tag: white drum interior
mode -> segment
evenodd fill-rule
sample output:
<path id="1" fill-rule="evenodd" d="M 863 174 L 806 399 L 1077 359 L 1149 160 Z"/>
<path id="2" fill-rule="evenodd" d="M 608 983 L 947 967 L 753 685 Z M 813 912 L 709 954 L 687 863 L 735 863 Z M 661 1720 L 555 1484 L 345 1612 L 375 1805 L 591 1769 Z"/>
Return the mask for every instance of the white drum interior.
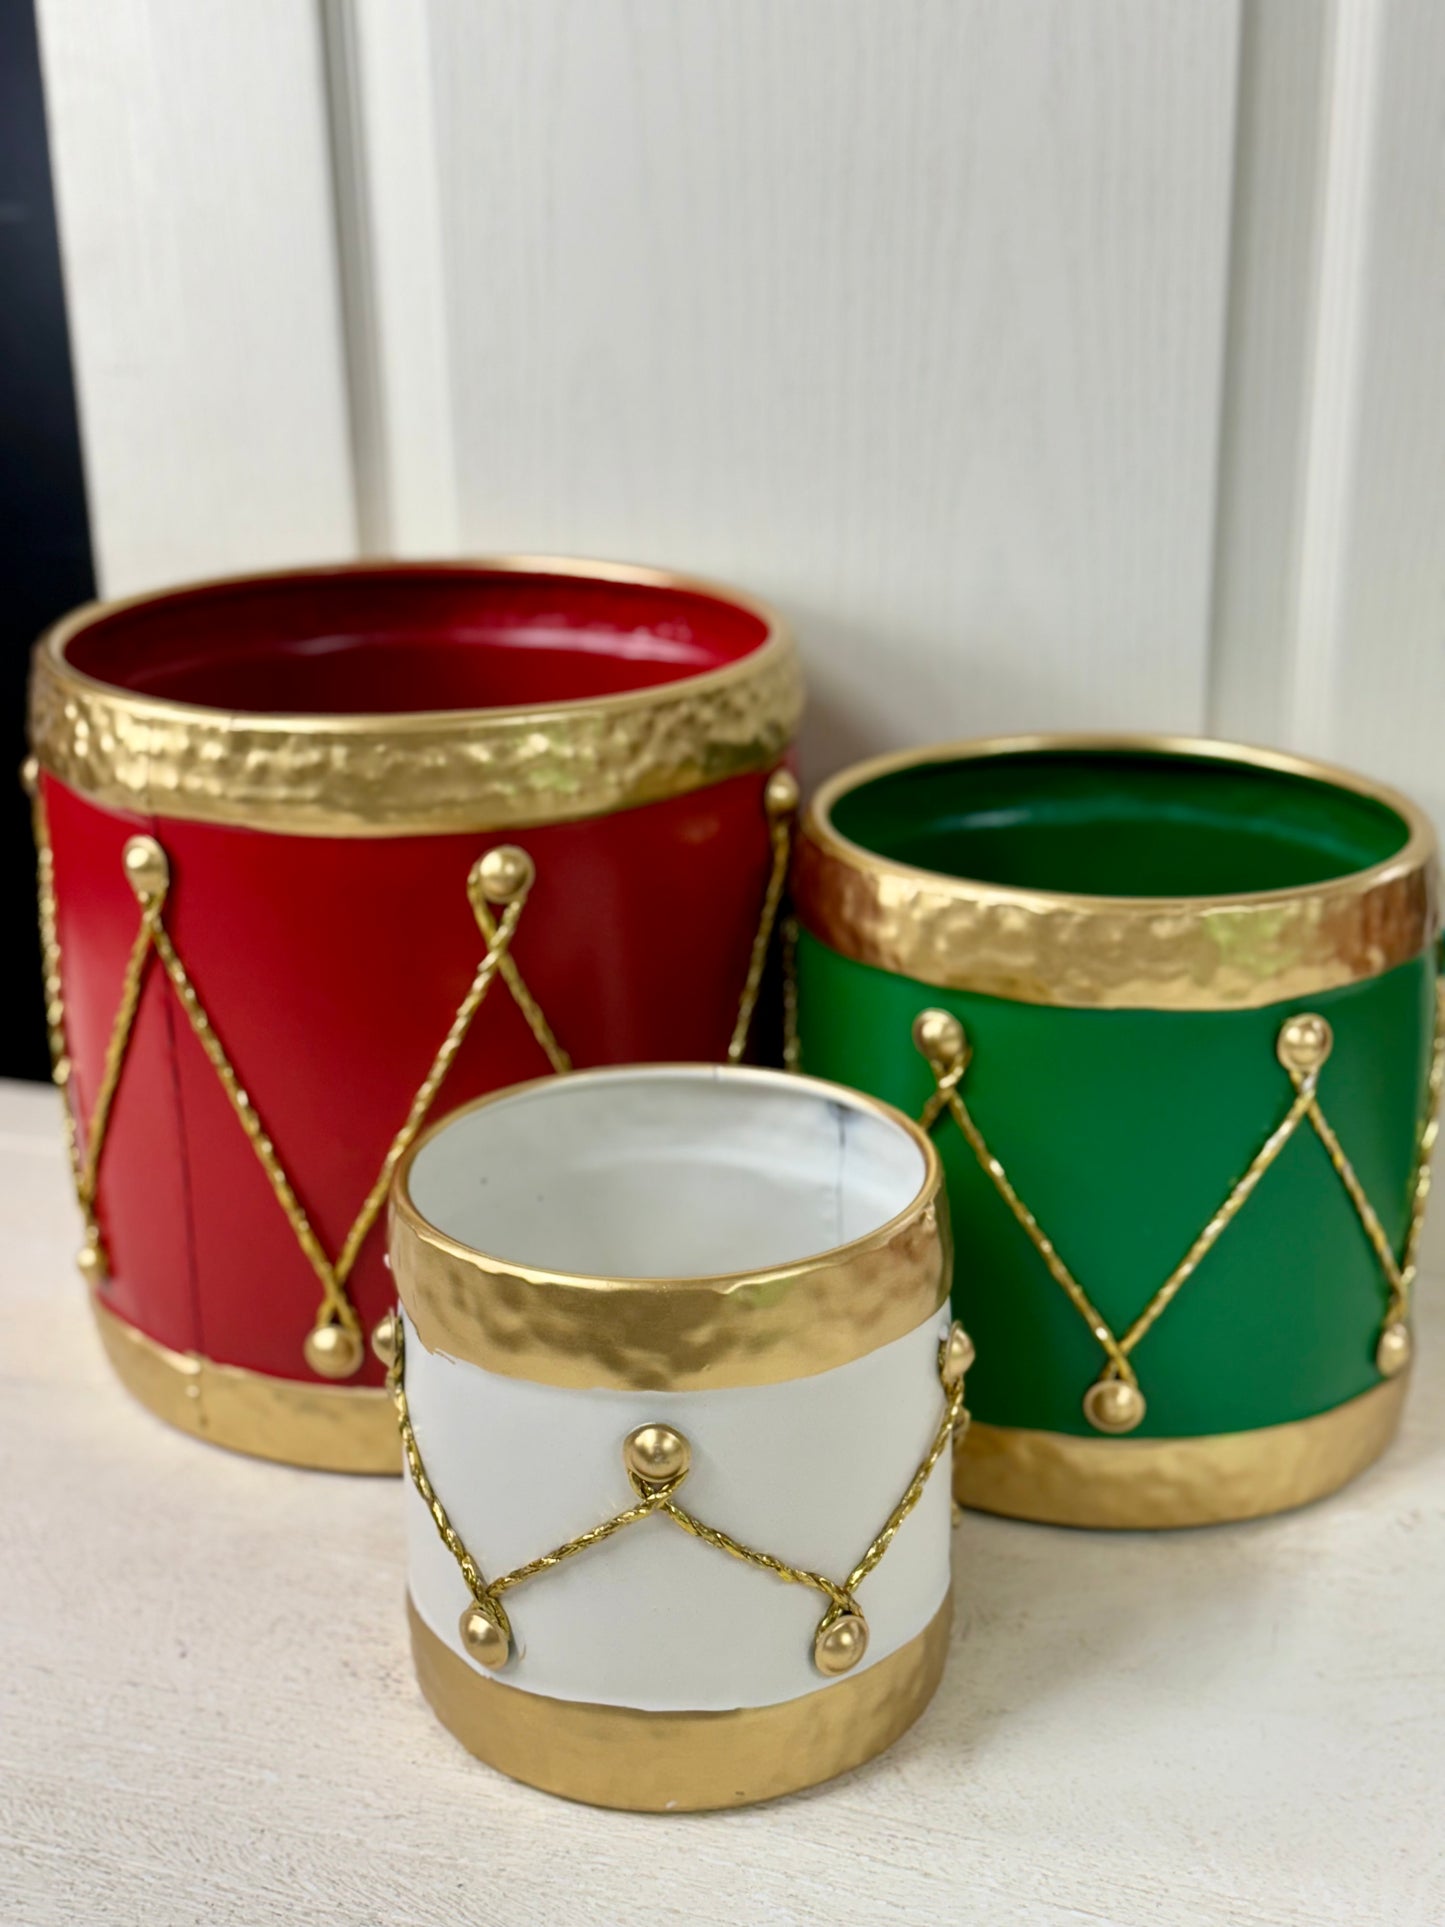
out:
<path id="1" fill-rule="evenodd" d="M 575 1074 L 543 1083 L 461 1114 L 425 1143 L 413 1162 L 408 1189 L 419 1214 L 445 1235 L 492 1257 L 536 1268 L 591 1276 L 685 1278 L 771 1269 L 814 1256 L 877 1230 L 909 1206 L 924 1184 L 926 1165 L 921 1147 L 903 1127 L 848 1091 L 764 1071 L 701 1067 L 660 1067 Z"/>

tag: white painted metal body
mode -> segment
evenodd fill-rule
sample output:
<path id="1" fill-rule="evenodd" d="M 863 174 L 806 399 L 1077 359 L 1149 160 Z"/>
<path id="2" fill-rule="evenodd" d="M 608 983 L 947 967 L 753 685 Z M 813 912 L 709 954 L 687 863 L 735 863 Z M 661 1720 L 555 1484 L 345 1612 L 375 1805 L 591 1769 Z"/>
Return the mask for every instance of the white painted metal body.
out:
<path id="1" fill-rule="evenodd" d="M 670 1394 L 541 1386 L 428 1353 L 408 1334 L 407 1383 L 417 1435 L 429 1474 L 463 1539 L 489 1577 L 521 1565 L 636 1502 L 623 1465 L 621 1443 L 636 1426 L 659 1420 L 683 1432 L 693 1448 L 692 1468 L 678 1497 L 692 1513 L 751 1545 L 839 1580 L 846 1576 L 889 1514 L 930 1444 L 943 1409 L 936 1355 L 949 1321 L 946 1309 L 906 1337 L 833 1371 L 779 1384 Z M 829 1685 L 813 1665 L 813 1636 L 828 1600 L 733 1559 L 655 1516 L 505 1595 L 517 1651 L 496 1678 L 523 1692 L 660 1711 L 770 1705 Z M 918 1636 L 940 1607 L 949 1586 L 949 1467 L 945 1462 L 859 1596 L 871 1633 L 860 1671 Z M 471 1596 L 423 1501 L 407 1482 L 408 1587 L 423 1619 L 454 1651 L 464 1654 L 457 1623 Z"/>
<path id="2" fill-rule="evenodd" d="M 916 1202 L 928 1170 L 917 1140 L 884 1111 L 827 1085 L 742 1069 L 655 1067 L 546 1080 L 457 1114 L 420 1147 L 407 1183 L 416 1210 L 446 1236 L 510 1263 L 601 1278 L 698 1278 L 781 1268 L 878 1231 Z M 841 1582 L 864 1554 L 926 1455 L 945 1410 L 937 1357 L 950 1320 L 946 1304 L 908 1333 L 840 1366 L 769 1383 L 673 1391 L 564 1387 L 506 1375 L 426 1349 L 408 1323 L 405 1378 L 411 1417 L 428 1475 L 461 1538 L 489 1578 L 523 1565 L 634 1504 L 621 1447 L 632 1429 L 656 1420 L 681 1432 L 692 1446 L 691 1468 L 677 1496 L 688 1511 L 746 1544 Z M 516 1644 L 497 1680 L 552 1697 L 660 1711 L 767 1705 L 820 1689 L 812 1643 L 827 1597 L 732 1558 L 656 1514 L 505 1595 Z M 858 1596 L 870 1628 L 865 1667 L 912 1641 L 936 1614 L 949 1588 L 949 1463 L 943 1463 Z M 407 1483 L 409 1582 L 414 1603 L 430 1628 L 465 1658 L 457 1623 L 471 1596 L 419 1493 Z"/>

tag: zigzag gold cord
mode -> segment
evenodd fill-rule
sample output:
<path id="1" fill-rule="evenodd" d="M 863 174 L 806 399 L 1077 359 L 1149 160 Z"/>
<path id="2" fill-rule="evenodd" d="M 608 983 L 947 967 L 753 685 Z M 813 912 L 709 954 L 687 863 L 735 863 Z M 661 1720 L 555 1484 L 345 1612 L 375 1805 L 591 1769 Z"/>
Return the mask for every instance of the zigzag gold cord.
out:
<path id="1" fill-rule="evenodd" d="M 1280 1125 L 1270 1134 L 1248 1167 L 1183 1258 L 1120 1340 L 1120 1348 L 1127 1357 L 1159 1318 L 1242 1207 L 1293 1136 L 1302 1119 L 1314 1103 L 1315 1072 L 1310 1074 Z"/>
<path id="2" fill-rule="evenodd" d="M 801 1052 L 798 1019 L 797 955 L 799 927 L 796 917 L 789 917 L 784 924 L 783 939 L 783 1006 L 784 1022 L 783 1063 L 786 1070 L 797 1074 L 801 1068 Z"/>
<path id="3" fill-rule="evenodd" d="M 32 801 L 33 832 L 37 850 L 37 890 L 48 1045 L 52 1079 L 62 1098 L 63 1132 L 75 1193 L 86 1221 L 87 1247 L 99 1248 L 99 1230 L 82 1197 L 81 1177 L 84 1166 L 71 1088 L 71 1068 L 65 1039 L 63 993 L 52 853 L 45 810 L 39 793 L 36 759 L 30 757 L 22 768 L 22 782 Z"/>
<path id="4" fill-rule="evenodd" d="M 334 1264 L 328 1259 L 161 923 L 169 874 L 162 851 L 156 878 L 161 887 L 148 896 L 136 887 L 143 914 L 127 965 L 89 1132 L 82 1133 L 75 1105 L 65 1027 L 52 850 L 33 757 L 21 773 L 30 798 L 38 856 L 37 885 L 48 1037 L 53 1081 L 62 1094 L 65 1142 L 76 1196 L 87 1228 L 82 1265 L 95 1278 L 106 1269 L 95 1202 L 100 1160 L 152 949 L 159 955 L 197 1036 L 218 1075 L 302 1249 L 323 1285 L 324 1301 L 317 1327 L 334 1321 L 359 1336 L 359 1324 L 343 1288 L 386 1197 L 390 1178 L 416 1135 L 497 969 L 556 1074 L 573 1068 L 509 950 L 518 917 L 493 919 L 477 865 L 468 880 L 469 900 L 488 949 L 481 967 Z M 770 779 L 764 796 L 774 856 L 728 1054 L 729 1062 L 739 1061 L 745 1052 L 788 871 L 798 792 L 792 773 L 780 768 Z M 796 1004 L 790 969 L 785 986 L 790 1053 L 796 1059 Z"/>
<path id="5" fill-rule="evenodd" d="M 569 1055 L 557 1040 L 543 1012 L 527 987 L 510 949 L 503 951 L 500 963 L 502 977 L 537 1041 L 547 1056 L 555 1073 L 561 1075 L 569 1073 L 573 1067 Z M 489 947 L 497 944 L 499 932 L 484 899 L 473 898 L 473 908 Z"/>
<path id="6" fill-rule="evenodd" d="M 124 972 L 121 996 L 106 1053 L 101 1083 L 94 1107 L 80 1177 L 80 1187 L 85 1203 L 93 1207 L 98 1179 L 99 1160 L 138 1008 L 151 946 L 159 925 L 159 912 L 144 911 Z"/>
<path id="7" fill-rule="evenodd" d="M 664 1495 L 658 1492 L 646 1496 L 636 1505 L 491 1582 L 477 1597 L 479 1604 L 495 1599 L 524 1581 L 556 1568 L 566 1560 L 603 1542 L 637 1521 L 665 1508 Z"/>
<path id="8" fill-rule="evenodd" d="M 1400 1293 L 1403 1275 L 1381 1224 L 1334 1130 L 1324 1115 L 1314 1094 L 1304 1100 L 1308 1117 L 1351 1201 L 1393 1293 Z"/>
<path id="9" fill-rule="evenodd" d="M 570 1064 L 509 953 L 534 875 L 531 862 L 522 851 L 503 847 L 477 862 L 468 878 L 468 898 L 487 946 L 474 978 L 335 1261 L 330 1260 L 164 926 L 170 869 L 162 847 L 151 837 L 130 838 L 124 854 L 125 872 L 141 908 L 141 919 L 127 961 L 89 1130 L 82 1135 L 72 1087 L 72 1071 L 67 1048 L 52 846 L 33 768 L 28 764 L 23 777 L 31 795 L 38 857 L 38 902 L 52 1076 L 63 1097 L 64 1130 L 74 1186 L 87 1231 L 80 1264 L 92 1284 L 107 1266 L 95 1209 L 100 1163 L 151 955 L 159 960 L 295 1235 L 322 1287 L 323 1299 L 308 1349 L 308 1361 L 325 1377 L 348 1377 L 359 1367 L 363 1353 L 360 1321 L 345 1289 L 348 1278 L 386 1198 L 391 1177 L 419 1131 L 496 975 L 500 972 L 556 1071 L 570 1070 Z M 487 889 L 504 908 L 500 921 L 493 918 Z M 336 1327 L 346 1338 L 327 1337 Z"/>
<path id="10" fill-rule="evenodd" d="M 1403 1261 L 1397 1262 L 1381 1223 L 1318 1100 L 1318 1078 L 1333 1045 L 1327 1021 L 1311 1012 L 1285 1020 L 1276 1050 L 1296 1092 L 1291 1106 L 1182 1259 L 1122 1336 L 1116 1336 L 1020 1197 L 967 1109 L 960 1088 L 972 1052 L 961 1024 L 946 1011 L 923 1011 L 914 1024 L 914 1042 L 929 1064 L 937 1085 L 920 1115 L 923 1128 L 930 1129 L 945 1109 L 951 1114 L 986 1175 L 1107 1356 L 1105 1371 L 1085 1397 L 1085 1413 L 1097 1429 L 1114 1433 L 1132 1430 L 1143 1420 L 1145 1403 L 1130 1356 L 1229 1226 L 1305 1119 L 1311 1123 L 1344 1187 L 1386 1278 L 1390 1295 L 1377 1363 L 1386 1376 L 1403 1368 L 1409 1354 L 1405 1322 L 1430 1183 L 1431 1158 L 1438 1131 L 1441 1092 L 1445 1079 L 1445 984 L 1437 986 L 1435 1027 L 1427 1104 L 1412 1186 L 1410 1219 Z"/>
<path id="11" fill-rule="evenodd" d="M 169 881 L 163 851 L 150 839 L 135 839 L 128 849 L 146 841 L 153 870 L 143 880 L 132 867 L 131 877 L 146 916 L 152 923 L 152 941 L 200 1045 L 212 1065 L 301 1248 L 314 1269 L 324 1294 L 315 1332 L 336 1324 L 352 1335 L 353 1344 L 312 1345 L 309 1361 L 324 1372 L 334 1357 L 349 1367 L 335 1376 L 350 1376 L 361 1362 L 361 1324 L 344 1288 L 361 1248 L 384 1202 L 392 1173 L 413 1142 L 513 939 L 533 877 L 530 863 L 506 884 L 508 900 L 499 926 L 486 919 L 494 934 L 452 1023 L 334 1263 L 327 1256 L 248 1095 L 242 1085 L 160 918 Z M 467 889 L 475 912 L 480 901 L 485 911 L 486 858 L 471 873 Z"/>
<path id="12" fill-rule="evenodd" d="M 300 1246 L 322 1285 L 325 1307 L 351 1332 L 360 1335 L 360 1323 L 292 1185 L 249 1097 L 238 1078 L 162 923 L 154 928 L 154 945 L 184 1012 L 209 1062 L 212 1066 Z"/>
<path id="13" fill-rule="evenodd" d="M 392 1142 L 376 1180 L 348 1234 L 334 1269 L 338 1284 L 344 1286 L 365 1239 L 385 1201 L 393 1173 L 412 1144 L 497 972 L 510 960 L 509 951 L 530 888 L 531 874 L 506 906 L 500 924 L 494 922 L 487 907 L 481 864 L 474 866 L 468 881 L 468 896 L 487 943 L 484 957 L 402 1125 Z M 566 1069 L 570 1068 L 526 989 L 523 1010 L 536 1035 L 538 1023 L 546 1037 L 549 1057 Z M 520 975 L 513 970 L 517 985 L 521 985 Z"/>
<path id="14" fill-rule="evenodd" d="M 794 824 L 799 801 L 798 783 L 787 768 L 777 768 L 770 777 L 763 793 L 772 849 L 772 864 L 759 921 L 752 947 L 747 974 L 727 1055 L 728 1063 L 740 1063 L 745 1051 L 789 869 Z"/>
<path id="15" fill-rule="evenodd" d="M 1445 977 L 1437 980 L 1435 1024 L 1431 1065 L 1427 1088 L 1426 1119 L 1421 1136 L 1411 1206 L 1411 1214 L 1402 1263 L 1402 1284 L 1407 1297 L 1417 1271 L 1419 1246 L 1425 1220 L 1431 1186 L 1433 1158 L 1440 1126 L 1442 1089 L 1445 1085 Z"/>
<path id="16" fill-rule="evenodd" d="M 844 1582 L 844 1592 L 850 1596 L 868 1575 L 876 1568 L 892 1543 L 900 1527 L 915 1508 L 934 1469 L 952 1441 L 961 1445 L 967 1434 L 969 1417 L 963 1406 L 964 1382 L 961 1372 L 955 1383 L 950 1383 L 947 1364 L 949 1341 L 945 1341 L 940 1357 L 940 1374 L 946 1397 L 945 1413 L 928 1452 L 920 1463 L 911 1482 L 863 1556 Z"/>
<path id="17" fill-rule="evenodd" d="M 405 1386 L 404 1322 L 399 1314 L 394 1317 L 393 1352 L 388 1374 L 407 1466 L 414 1483 L 472 1595 L 476 1609 L 505 1637 L 490 1665 L 503 1663 L 514 1637 L 500 1596 L 527 1580 L 547 1572 L 655 1513 L 663 1515 L 685 1532 L 736 1559 L 766 1571 L 785 1582 L 808 1586 L 831 1602 L 819 1630 L 820 1638 L 843 1614 L 862 1618 L 854 1593 L 882 1559 L 904 1521 L 917 1506 L 932 1472 L 956 1435 L 965 1437 L 969 1417 L 963 1405 L 964 1379 L 954 1334 L 940 1348 L 939 1371 L 945 1394 L 945 1408 L 928 1451 L 898 1503 L 852 1572 L 841 1584 L 820 1573 L 791 1565 L 767 1552 L 752 1548 L 687 1511 L 672 1496 L 686 1475 L 685 1471 L 653 1485 L 628 1468 L 639 1502 L 519 1568 L 488 1581 L 456 1531 L 426 1472 L 413 1428 Z"/>
<path id="18" fill-rule="evenodd" d="M 508 887 L 513 880 L 510 874 L 519 860 L 526 866 L 525 879 L 516 902 L 520 905 L 530 890 L 533 874 L 531 859 L 513 846 L 503 846 L 474 866 L 468 877 L 468 898 L 489 953 L 497 950 L 502 978 L 556 1074 L 567 1074 L 572 1068 L 570 1057 L 559 1044 L 541 1008 L 526 985 L 510 948 L 510 935 L 504 942 L 501 930 L 491 913 L 484 876 L 489 866 L 502 872 L 502 888 Z M 499 894 L 497 901 L 508 901 Z"/>
<path id="19" fill-rule="evenodd" d="M 22 768 L 22 783 L 31 800 L 33 829 L 37 852 L 37 884 L 48 1042 L 53 1081 L 61 1095 L 64 1138 L 76 1197 L 86 1230 L 78 1262 L 88 1283 L 96 1283 L 106 1273 L 107 1261 L 95 1207 L 100 1158 L 139 1003 L 155 922 L 144 914 L 123 973 L 121 997 L 108 1040 L 100 1085 L 89 1130 L 83 1133 L 73 1086 L 73 1070 L 67 1045 L 53 855 L 34 757 Z"/>
<path id="20" fill-rule="evenodd" d="M 919 1118 L 923 1129 L 930 1130 L 944 1109 L 949 1109 L 979 1163 L 1048 1268 L 1106 1353 L 1117 1375 L 1132 1386 L 1137 1383 L 1133 1369 L 1108 1324 L 1073 1275 L 1011 1183 L 1004 1168 L 991 1151 L 963 1101 L 959 1088 L 971 1054 L 961 1026 L 943 1012 L 924 1012 L 915 1025 L 915 1040 L 933 1070 L 938 1085 Z M 943 1019 L 942 1023 L 929 1024 L 929 1019 Z M 952 1029 L 957 1031 L 956 1049 Z"/>
<path id="21" fill-rule="evenodd" d="M 668 1498 L 659 1507 L 673 1522 L 690 1535 L 738 1560 L 766 1571 L 786 1583 L 804 1585 L 825 1595 L 835 1608 L 843 1610 L 855 1609 L 847 1588 L 812 1570 L 795 1567 L 771 1554 L 746 1546 L 721 1529 L 708 1525 Z"/>
<path id="22" fill-rule="evenodd" d="M 439 1535 L 456 1562 L 472 1596 L 480 1604 L 491 1596 L 482 1572 L 451 1524 L 450 1519 L 426 1472 L 411 1423 L 404 1382 L 405 1337 L 403 1319 L 393 1312 L 391 1327 L 392 1358 L 388 1368 L 387 1381 L 394 1403 L 408 1471 L 419 1494 L 428 1508 Z M 497 1598 L 493 1606 L 500 1625 L 510 1640 L 510 1628 L 505 1611 Z"/>
<path id="23" fill-rule="evenodd" d="M 1438 1135 L 1442 1086 L 1445 1082 L 1445 979 L 1437 983 L 1435 1021 L 1424 1124 L 1421 1131 L 1411 1194 L 1410 1215 L 1402 1258 L 1397 1262 L 1385 1231 L 1338 1137 L 1315 1097 L 1308 1104 L 1308 1117 L 1347 1192 L 1391 1289 L 1385 1324 L 1403 1323 L 1409 1314 L 1411 1289 L 1417 1269 L 1419 1245 L 1430 1191 L 1433 1154 Z M 1290 1075 L 1300 1090 L 1298 1074 L 1291 1069 Z"/>

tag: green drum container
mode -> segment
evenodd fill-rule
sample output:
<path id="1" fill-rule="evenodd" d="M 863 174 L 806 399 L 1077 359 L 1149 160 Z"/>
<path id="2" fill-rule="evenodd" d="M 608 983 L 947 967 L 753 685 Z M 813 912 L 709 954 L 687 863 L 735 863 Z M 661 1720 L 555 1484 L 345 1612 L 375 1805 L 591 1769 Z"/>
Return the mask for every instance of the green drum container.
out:
<path id="1" fill-rule="evenodd" d="M 1336 1488 L 1379 1456 L 1399 1425 L 1411 1352 L 1409 1306 L 1443 1064 L 1436 973 L 1437 861 L 1431 825 L 1409 801 L 1345 772 L 1268 752 L 1191 739 L 1042 737 L 952 745 L 866 763 L 832 780 L 810 806 L 795 862 L 798 1055 L 803 1069 L 881 1097 L 930 1125 L 946 1164 L 958 1251 L 954 1306 L 979 1348 L 969 1387 L 974 1424 L 955 1465 L 956 1496 L 971 1506 L 1037 1520 L 1097 1527 L 1163 1527 L 1251 1517 L 1304 1503 Z"/>

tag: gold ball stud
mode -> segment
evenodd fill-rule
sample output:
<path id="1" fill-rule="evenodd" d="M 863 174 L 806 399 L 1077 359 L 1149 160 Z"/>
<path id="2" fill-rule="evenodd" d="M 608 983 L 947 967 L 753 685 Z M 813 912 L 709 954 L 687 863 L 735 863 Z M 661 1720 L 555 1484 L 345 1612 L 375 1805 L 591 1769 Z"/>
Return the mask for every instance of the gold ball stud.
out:
<path id="1" fill-rule="evenodd" d="M 502 1626 L 477 1604 L 473 1603 L 464 1610 L 459 1621 L 460 1637 L 470 1657 L 488 1670 L 495 1670 L 505 1665 L 510 1653 L 510 1640 Z"/>
<path id="2" fill-rule="evenodd" d="M 943 1343 L 940 1371 L 943 1383 L 950 1389 L 960 1384 L 975 1360 L 975 1347 L 961 1324 L 955 1321 Z"/>
<path id="3" fill-rule="evenodd" d="M 1287 1019 L 1279 1032 L 1277 1042 L 1277 1057 L 1285 1069 L 1302 1076 L 1318 1071 L 1329 1057 L 1333 1041 L 1332 1029 L 1326 1019 L 1314 1013 L 1303 1013 Z"/>
<path id="4" fill-rule="evenodd" d="M 837 1676 L 852 1670 L 863 1657 L 867 1649 L 869 1633 L 866 1621 L 860 1613 L 846 1612 L 832 1618 L 825 1618 L 816 1632 L 814 1643 L 814 1661 L 818 1670 L 828 1676 Z"/>
<path id="5" fill-rule="evenodd" d="M 1095 1430 L 1105 1434 L 1118 1435 L 1134 1431 L 1142 1421 L 1146 1412 L 1146 1401 L 1138 1387 L 1122 1379 L 1102 1379 L 1090 1387 L 1083 1401 L 1083 1408 L 1086 1419 Z"/>
<path id="6" fill-rule="evenodd" d="M 474 867 L 473 877 L 489 902 L 508 905 L 527 893 L 535 879 L 535 865 L 528 853 L 516 846 L 504 845 L 487 852 Z"/>
<path id="7" fill-rule="evenodd" d="M 678 1484 L 690 1469 L 691 1447 L 683 1435 L 666 1425 L 650 1423 L 635 1429 L 623 1442 L 624 1461 L 629 1473 L 645 1486 L 656 1487 Z"/>
<path id="8" fill-rule="evenodd" d="M 1400 1374 L 1410 1364 L 1412 1353 L 1412 1338 L 1407 1324 L 1401 1320 L 1395 1320 L 1385 1326 L 1378 1341 L 1375 1356 L 1376 1367 L 1383 1377 L 1391 1378 Z"/>
<path id="9" fill-rule="evenodd" d="M 314 1373 L 329 1380 L 344 1380 L 354 1375 L 363 1362 L 364 1350 L 361 1338 L 346 1326 L 338 1323 L 328 1323 L 314 1328 L 305 1339 L 303 1349 L 306 1362 Z"/>
<path id="10" fill-rule="evenodd" d="M 378 1321 L 372 1330 L 370 1342 L 373 1354 L 383 1366 L 389 1369 L 394 1365 L 397 1355 L 398 1320 L 395 1311 L 388 1311 Z"/>
<path id="11" fill-rule="evenodd" d="M 88 1286 L 95 1288 L 107 1278 L 107 1269 L 103 1253 L 98 1243 L 93 1239 L 88 1239 L 77 1252 L 76 1263 L 82 1277 Z"/>
<path id="12" fill-rule="evenodd" d="M 966 1040 L 961 1022 L 949 1012 L 939 1009 L 927 1009 L 914 1019 L 912 1034 L 915 1047 L 935 1069 L 944 1069 L 955 1065 L 964 1055 Z"/>
<path id="13" fill-rule="evenodd" d="M 800 799 L 800 790 L 798 782 L 792 771 L 785 767 L 779 767 L 772 772 L 766 782 L 764 793 L 765 809 L 770 817 L 779 818 L 793 814 L 797 810 Z"/>
<path id="14" fill-rule="evenodd" d="M 124 872 L 136 896 L 143 902 L 160 897 L 165 893 L 169 882 L 169 865 L 164 851 L 153 837 L 142 835 L 130 838 L 124 846 L 123 857 Z"/>
<path id="15" fill-rule="evenodd" d="M 20 782 L 25 795 L 32 799 L 36 796 L 39 782 L 39 767 L 37 758 L 33 755 L 29 755 L 23 761 L 20 768 Z"/>

